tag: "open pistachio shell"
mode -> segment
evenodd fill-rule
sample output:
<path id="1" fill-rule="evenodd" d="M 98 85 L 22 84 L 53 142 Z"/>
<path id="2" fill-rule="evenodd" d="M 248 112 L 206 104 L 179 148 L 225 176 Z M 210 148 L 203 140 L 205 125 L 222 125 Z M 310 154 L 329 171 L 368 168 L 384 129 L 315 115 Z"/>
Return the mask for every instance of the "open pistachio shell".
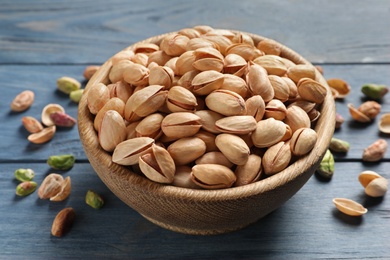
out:
<path id="1" fill-rule="evenodd" d="M 350 85 L 345 81 L 341 79 L 337 78 L 330 78 L 332 79 L 328 79 L 327 82 L 329 86 L 332 90 L 332 94 L 334 89 L 336 91 L 333 93 L 337 93 L 338 94 L 334 97 L 337 98 L 343 98 L 347 96 L 350 93 L 351 89 Z"/>
<path id="2" fill-rule="evenodd" d="M 381 132 L 386 134 L 390 134 L 390 113 L 387 113 L 382 115 L 378 124 L 378 127 Z"/>
<path id="3" fill-rule="evenodd" d="M 360 216 L 368 212 L 366 211 L 369 211 L 360 204 L 352 200 L 344 198 L 336 198 L 332 200 L 338 210 L 348 215 L 353 216 Z"/>

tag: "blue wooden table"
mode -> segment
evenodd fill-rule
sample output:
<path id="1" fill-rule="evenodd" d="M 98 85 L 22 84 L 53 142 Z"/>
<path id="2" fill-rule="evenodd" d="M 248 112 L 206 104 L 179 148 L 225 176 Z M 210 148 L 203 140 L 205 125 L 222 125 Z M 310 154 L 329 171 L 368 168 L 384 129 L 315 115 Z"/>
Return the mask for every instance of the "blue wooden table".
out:
<path id="1" fill-rule="evenodd" d="M 363 149 L 380 137 L 390 142 L 390 136 L 379 133 L 377 126 L 378 119 L 367 125 L 356 124 L 349 115 L 347 104 L 352 102 L 356 107 L 364 101 L 360 88 L 364 83 L 376 83 L 390 86 L 390 4 L 389 0 L 293 1 L 250 0 L 236 1 L 152 1 L 96 0 L 44 1 L 2 0 L 0 4 L 0 79 L 0 259 L 56 259 L 60 258 L 129 259 L 157 258 L 162 259 L 284 259 L 342 258 L 353 259 L 390 259 L 390 203 L 389 194 L 381 198 L 371 198 L 365 195 L 357 177 L 363 170 L 373 170 L 390 180 L 390 151 L 386 152 L 385 158 L 377 163 L 365 163 L 361 161 Z M 335 173 L 331 181 L 324 181 L 314 175 L 300 191 L 279 209 L 252 225 L 239 231 L 215 236 L 191 236 L 165 230 L 149 222 L 114 196 L 98 177 L 88 162 L 80 143 L 77 127 L 59 130 L 50 142 L 40 145 L 31 144 L 27 139 L 28 134 L 21 124 L 21 117 L 29 115 L 39 118 L 42 108 L 49 103 L 57 103 L 63 106 L 68 114 L 77 117 L 77 105 L 56 90 L 56 79 L 63 76 L 73 77 L 85 84 L 82 74 L 86 65 L 101 64 L 114 54 L 131 44 L 152 36 L 199 24 L 206 24 L 216 28 L 234 29 L 258 34 L 280 41 L 323 69 L 325 78 L 342 78 L 352 86 L 352 93 L 344 99 L 336 102 L 337 111 L 346 119 L 344 125 L 334 135 L 351 143 L 351 150 L 345 155 L 336 155 Z M 73 153 L 77 159 L 73 169 L 61 173 L 64 177 L 70 176 L 72 180 L 72 193 L 66 201 L 54 202 L 39 199 L 36 192 L 26 197 L 15 196 L 15 188 L 18 183 L 12 175 L 17 168 L 32 168 L 36 174 L 35 180 L 40 184 L 47 174 L 55 171 L 46 164 L 47 158 L 51 155 Z M 74 207 L 77 216 L 71 231 L 61 238 L 51 236 L 50 231 L 54 216 L 65 207 Z M 368 213 L 360 218 L 349 217 L 337 211 L 331 201 L 336 197 L 345 197 L 358 201 L 368 208 Z M 27 88 L 36 92 L 34 106 L 22 113 L 10 112 L 10 102 L 17 94 Z M 85 193 L 90 189 L 96 190 L 105 200 L 105 205 L 99 211 L 84 204 Z M 390 112 L 390 95 L 381 101 L 382 113 Z"/>

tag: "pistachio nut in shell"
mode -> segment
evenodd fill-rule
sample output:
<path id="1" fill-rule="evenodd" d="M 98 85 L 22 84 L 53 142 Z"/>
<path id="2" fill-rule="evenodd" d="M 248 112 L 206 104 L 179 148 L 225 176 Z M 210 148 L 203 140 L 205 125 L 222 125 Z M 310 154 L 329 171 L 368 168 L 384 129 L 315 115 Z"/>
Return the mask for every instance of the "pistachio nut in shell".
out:
<path id="1" fill-rule="evenodd" d="M 300 128 L 295 131 L 292 136 L 290 142 L 291 151 L 293 155 L 300 156 L 304 155 L 310 152 L 314 147 L 316 143 L 317 139 L 317 134 L 313 129 L 309 128 Z"/>
<path id="2" fill-rule="evenodd" d="M 207 110 L 199 110 L 195 112 L 196 115 L 200 117 L 200 122 L 202 126 L 202 129 L 214 134 L 218 134 L 222 132 L 217 128 L 215 123 L 219 120 L 224 118 L 224 116 L 223 115 L 211 110 Z"/>
<path id="3" fill-rule="evenodd" d="M 176 139 L 191 136 L 197 133 L 202 126 L 200 122 L 200 117 L 195 114 L 188 112 L 176 112 L 169 114 L 163 119 L 161 124 L 161 128 L 164 134 L 169 137 L 175 137 Z"/>
<path id="4" fill-rule="evenodd" d="M 25 181 L 30 181 L 34 178 L 35 174 L 35 172 L 31 169 L 27 169 L 22 168 L 15 170 L 14 175 L 17 180 L 22 182 Z"/>
<path id="5" fill-rule="evenodd" d="M 172 183 L 173 181 L 176 169 L 175 167 L 175 163 L 168 151 L 166 149 L 153 143 L 151 151 L 139 157 L 139 165 L 142 172 L 147 178 L 153 181 L 160 183 Z"/>
<path id="6" fill-rule="evenodd" d="M 195 112 L 197 105 L 198 105 L 197 100 L 195 96 L 192 92 L 185 88 L 180 86 L 173 86 L 173 87 L 169 89 L 167 97 L 167 105 L 168 109 L 172 112 Z"/>
<path id="7" fill-rule="evenodd" d="M 286 126 L 285 125 L 282 121 L 276 120 L 273 118 L 268 118 L 257 122 L 256 128 L 253 132 L 251 136 L 254 145 L 259 148 L 264 148 L 269 147 L 277 143 L 282 139 L 285 134 L 287 130 Z"/>
<path id="8" fill-rule="evenodd" d="M 221 165 L 213 164 L 199 164 L 201 165 L 196 165 L 192 167 L 191 178 L 194 183 L 199 186 L 206 189 L 220 189 L 227 188 L 231 187 L 236 180 L 236 177 L 233 171 L 225 166 Z"/>
<path id="9" fill-rule="evenodd" d="M 154 139 L 158 139 L 161 135 L 162 134 L 161 125 L 164 118 L 164 116 L 160 113 L 154 113 L 150 115 L 149 115 L 141 120 L 135 127 L 136 136 L 140 137 L 144 136 L 153 138 Z"/>
<path id="10" fill-rule="evenodd" d="M 61 185 L 61 188 L 59 192 L 55 195 L 51 197 L 50 196 L 50 201 L 62 201 L 69 197 L 71 190 L 71 180 L 70 176 L 67 176 L 64 180 Z"/>
<path id="11" fill-rule="evenodd" d="M 269 118 L 271 117 L 276 119 L 277 120 L 284 120 L 285 116 L 286 118 L 287 109 L 284 103 L 278 99 L 271 99 L 273 100 L 269 101 L 265 107 L 265 118 Z"/>
<path id="12" fill-rule="evenodd" d="M 246 163 L 248 159 L 250 152 L 250 150 L 248 146 L 242 138 L 236 135 L 223 133 L 216 136 L 215 143 L 216 145 L 219 149 L 228 159 L 228 160 L 237 165 L 242 165 Z"/>
<path id="13" fill-rule="evenodd" d="M 109 99 L 106 103 L 99 111 L 96 115 L 94 121 L 94 126 L 95 130 L 99 131 L 103 118 L 107 111 L 112 110 L 117 111 L 123 118 L 125 114 L 125 105 L 124 101 L 117 97 L 112 97 L 114 98 Z M 139 119 L 138 116 L 137 119 Z"/>
<path id="14" fill-rule="evenodd" d="M 100 67 L 99 65 L 88 65 L 90 66 L 86 66 L 83 72 L 83 75 L 86 80 L 90 80 L 92 77 Z"/>
<path id="15" fill-rule="evenodd" d="M 352 200 L 344 198 L 334 198 L 333 201 L 337 209 L 347 215 L 352 216 L 360 216 L 366 213 L 369 211 L 360 204 Z"/>
<path id="16" fill-rule="evenodd" d="M 364 188 L 373 180 L 377 178 L 381 178 L 382 176 L 375 172 L 373 171 L 368 170 L 361 172 L 358 177 L 358 179 L 361 184 Z"/>
<path id="17" fill-rule="evenodd" d="M 310 128 L 311 124 L 310 118 L 309 117 L 307 113 L 301 108 L 297 106 L 294 105 L 287 108 L 287 110 L 286 117 L 284 121 L 287 125 L 289 125 L 292 131 L 295 132 L 297 129 L 302 128 Z"/>
<path id="18" fill-rule="evenodd" d="M 373 197 L 383 197 L 386 193 L 388 190 L 388 180 L 382 177 L 378 178 L 376 178 L 371 181 L 365 188 L 365 192 L 368 196 Z"/>
<path id="19" fill-rule="evenodd" d="M 212 152 L 207 152 L 200 157 L 196 160 L 195 159 L 195 164 L 218 164 L 223 165 L 229 168 L 232 168 L 234 164 L 227 159 L 226 156 L 224 156 L 222 152 L 216 151 L 210 151 Z"/>
<path id="20" fill-rule="evenodd" d="M 381 106 L 378 102 L 374 101 L 367 101 L 363 103 L 358 107 L 358 110 L 372 120 L 373 119 L 379 114 L 381 110 Z"/>
<path id="21" fill-rule="evenodd" d="M 32 143 L 39 144 L 45 143 L 51 140 L 53 137 L 56 131 L 56 126 L 54 125 L 47 127 L 40 131 L 41 132 L 34 133 L 29 135 L 27 139 Z"/>
<path id="22" fill-rule="evenodd" d="M 254 182 L 260 179 L 261 171 L 262 173 L 261 162 L 261 157 L 258 155 L 254 154 L 250 154 L 248 158 L 248 160 L 244 165 L 240 165 L 236 167 L 235 171 L 236 179 L 237 177 L 235 184 L 234 182 L 234 186 L 241 186 L 249 184 Z"/>
<path id="23" fill-rule="evenodd" d="M 213 91 L 218 89 L 222 86 L 224 79 L 224 75 L 221 73 L 216 71 L 210 70 L 206 70 L 208 71 L 203 71 L 198 74 L 193 78 L 192 83 L 193 92 L 198 95 L 207 95 Z"/>
<path id="24" fill-rule="evenodd" d="M 247 112 L 246 114 L 254 117 L 257 122 L 264 118 L 263 117 L 265 113 L 265 103 L 263 99 L 260 95 L 255 95 L 250 97 L 245 101 Z"/>
<path id="25" fill-rule="evenodd" d="M 309 78 L 314 80 L 316 77 L 316 70 L 312 65 L 302 64 L 297 64 L 297 65 L 289 67 L 287 71 L 287 76 L 297 84 L 301 78 Z"/>
<path id="26" fill-rule="evenodd" d="M 241 135 L 242 134 L 246 134 L 250 133 L 256 129 L 256 123 L 257 123 L 254 117 L 253 116 L 245 115 L 242 115 L 238 116 L 231 116 L 222 118 L 216 121 L 215 124 L 216 128 L 221 132 L 226 133 Z"/>
<path id="27" fill-rule="evenodd" d="M 170 34 L 163 38 L 162 42 L 160 44 L 160 49 L 164 51 L 166 53 L 171 56 L 179 56 L 185 52 L 186 50 L 186 46 L 189 40 L 187 36 L 176 33 L 172 33 L 174 34 Z"/>
<path id="28" fill-rule="evenodd" d="M 172 86 L 173 78 L 174 78 L 174 74 L 173 70 L 169 67 L 165 66 L 157 66 L 150 69 L 149 80 L 149 85 L 161 85 L 168 89 Z"/>
<path id="29" fill-rule="evenodd" d="M 244 58 L 237 54 L 231 53 L 233 54 L 228 54 L 224 59 L 224 67 L 223 69 L 224 73 L 228 73 L 228 75 L 232 75 L 236 73 L 246 66 L 247 65 L 247 61 Z"/>
<path id="30" fill-rule="evenodd" d="M 384 139 L 379 139 L 364 149 L 362 159 L 364 161 L 371 162 L 375 162 L 381 160 L 384 156 L 387 150 L 388 145 L 386 140 Z"/>
<path id="31" fill-rule="evenodd" d="M 214 91 L 207 96 L 205 100 L 206 104 L 209 109 L 226 116 L 241 115 L 245 115 L 247 111 L 246 112 L 246 107 L 245 100 L 238 94 L 234 92 L 227 90 L 219 89 Z"/>
<path id="32" fill-rule="evenodd" d="M 107 89 L 108 87 L 110 91 L 110 98 L 117 97 L 121 99 L 122 101 L 126 102 L 131 95 L 133 94 L 135 88 L 136 87 L 132 86 L 124 81 L 118 81 L 118 82 L 111 84 L 107 85 Z"/>
<path id="33" fill-rule="evenodd" d="M 127 136 L 127 132 L 125 123 L 122 116 L 118 112 L 114 110 L 108 110 L 103 117 L 98 133 L 98 139 L 101 146 L 105 151 L 112 152 L 119 143 L 125 140 Z"/>
<path id="34" fill-rule="evenodd" d="M 245 59 L 243 60 L 249 61 L 253 60 L 264 54 L 260 51 L 261 50 L 255 48 L 253 45 L 254 44 L 242 43 L 235 43 L 231 45 L 226 49 L 226 56 L 228 56 L 230 54 L 236 54 Z"/>
<path id="35" fill-rule="evenodd" d="M 314 80 L 309 78 L 303 78 L 298 81 L 297 86 L 299 96 L 304 100 L 310 101 L 315 103 L 317 104 L 321 104 L 324 100 L 327 94 L 327 90 L 325 86 Z"/>
<path id="36" fill-rule="evenodd" d="M 334 171 L 334 164 L 335 164 L 333 155 L 329 149 L 328 148 L 323 158 L 322 159 L 320 164 L 316 171 L 320 176 L 327 179 L 331 179 L 333 175 Z"/>
<path id="37" fill-rule="evenodd" d="M 58 90 L 64 93 L 69 95 L 72 91 L 80 89 L 81 85 L 81 83 L 77 80 L 71 77 L 64 76 L 57 79 L 57 86 Z"/>
<path id="38" fill-rule="evenodd" d="M 350 85 L 344 80 L 337 78 L 329 78 L 331 79 L 327 79 L 327 83 L 330 88 L 336 90 L 337 94 L 336 98 L 345 98 L 350 93 L 351 89 Z"/>
<path id="39" fill-rule="evenodd" d="M 206 146 L 205 142 L 201 139 L 197 137 L 185 137 L 178 140 L 169 145 L 167 149 L 174 161 L 176 165 L 184 165 L 194 161 L 198 158 L 202 156 L 206 151 Z"/>
<path id="40" fill-rule="evenodd" d="M 112 162 L 122 165 L 131 165 L 138 164 L 139 156 L 140 156 L 146 153 L 150 150 L 152 145 L 156 141 L 149 137 L 137 137 L 135 138 L 126 140 L 118 144 L 114 150 L 112 157 Z"/>
<path id="41" fill-rule="evenodd" d="M 35 191 L 37 187 L 37 183 L 33 181 L 24 181 L 20 183 L 16 188 L 15 194 L 19 196 L 25 196 L 29 195 Z"/>
<path id="42" fill-rule="evenodd" d="M 72 154 L 63 154 L 59 155 L 53 155 L 48 157 L 47 163 L 51 168 L 59 170 L 67 170 L 73 167 L 74 164 L 76 159 L 74 155 Z"/>
<path id="43" fill-rule="evenodd" d="M 139 86 L 144 86 L 148 84 L 148 82 L 150 74 L 150 70 L 146 67 L 145 68 L 145 64 L 132 63 L 127 66 L 124 70 L 122 74 L 122 78 L 120 78 L 116 81 L 112 82 L 116 82 L 123 79 L 126 82 L 132 85 Z"/>
<path id="44" fill-rule="evenodd" d="M 389 91 L 389 89 L 387 86 L 378 84 L 364 84 L 361 88 L 361 92 L 367 97 L 372 99 L 379 100 L 383 98 Z"/>
<path id="45" fill-rule="evenodd" d="M 54 123 L 50 116 L 50 114 L 54 113 L 55 112 L 60 112 L 64 113 L 65 111 L 65 110 L 62 106 L 58 104 L 51 103 L 49 104 L 48 104 L 42 109 L 41 118 L 42 123 L 46 126 L 50 126 L 54 125 Z"/>
<path id="46" fill-rule="evenodd" d="M 105 104 L 110 98 L 110 92 L 106 85 L 102 83 L 99 83 L 92 85 L 89 90 L 87 96 L 87 103 L 89 111 L 93 114 L 97 114 L 99 111 Z"/>
<path id="47" fill-rule="evenodd" d="M 31 134 L 40 132 L 43 128 L 42 124 L 35 118 L 31 116 L 26 116 L 22 117 L 22 123 L 25 129 Z"/>
<path id="48" fill-rule="evenodd" d="M 73 224 L 76 215 L 74 209 L 70 207 L 67 207 L 60 211 L 56 216 L 52 224 L 51 233 L 52 235 L 57 237 L 61 237 L 67 233 L 71 228 Z"/>
<path id="49" fill-rule="evenodd" d="M 46 176 L 38 189 L 38 195 L 40 199 L 49 199 L 54 196 L 58 194 L 61 190 L 63 186 L 63 183 L 64 179 L 62 175 L 54 173 L 50 173 L 50 174 Z"/>
<path id="50" fill-rule="evenodd" d="M 185 188 L 195 189 L 199 189 L 200 187 L 194 183 L 191 179 L 191 174 L 192 170 L 191 167 L 190 167 L 186 165 L 182 165 L 184 166 L 180 166 L 176 167 L 176 171 L 175 173 L 173 182 L 171 183 L 173 186 Z"/>
<path id="51" fill-rule="evenodd" d="M 11 110 L 15 112 L 21 112 L 26 110 L 33 104 L 35 95 L 33 91 L 29 90 L 25 90 L 18 94 L 13 100 L 10 105 Z"/>
<path id="52" fill-rule="evenodd" d="M 277 55 L 279 56 L 281 52 L 282 48 L 280 44 L 274 40 L 270 39 L 266 39 L 262 40 L 257 44 L 257 48 L 266 54 Z"/>
<path id="53" fill-rule="evenodd" d="M 290 89 L 286 81 L 282 79 L 283 78 L 275 75 L 268 75 L 268 77 L 274 90 L 274 99 L 281 100 L 279 101 L 285 102 L 289 99 L 290 95 Z"/>
<path id="54" fill-rule="evenodd" d="M 254 95 L 260 95 L 263 99 L 266 103 L 267 102 L 274 98 L 274 89 L 268 77 L 268 74 L 266 70 L 261 66 L 255 63 L 249 63 L 249 67 L 248 72 L 246 75 L 246 80 L 248 87 L 249 91 Z"/>
<path id="55" fill-rule="evenodd" d="M 96 192 L 92 190 L 88 190 L 86 194 L 85 199 L 86 204 L 90 206 L 95 209 L 99 209 L 104 206 L 104 201 L 102 197 Z"/>
<path id="56" fill-rule="evenodd" d="M 366 123 L 371 122 L 371 119 L 366 115 L 354 107 L 354 105 L 350 103 L 351 104 L 348 104 L 349 111 L 352 118 L 357 121 L 362 123 Z"/>
<path id="57" fill-rule="evenodd" d="M 226 89 L 235 92 L 245 98 L 248 96 L 248 89 L 247 84 L 244 79 L 238 76 L 230 74 L 226 74 L 225 72 L 224 76 L 224 80 L 222 86 L 221 85 L 220 89 Z"/>
<path id="58" fill-rule="evenodd" d="M 281 141 L 269 147 L 264 154 L 262 158 L 262 165 L 264 173 L 269 176 L 277 173 L 285 169 L 289 164 L 291 160 L 292 156 L 292 155 L 289 143 Z"/>
<path id="59" fill-rule="evenodd" d="M 205 130 L 202 130 L 201 128 L 201 130 L 197 132 L 194 136 L 200 138 L 206 145 L 206 152 L 217 151 L 218 151 L 218 149 L 215 143 L 215 141 L 216 135 Z"/>
<path id="60" fill-rule="evenodd" d="M 286 74 L 287 70 L 287 68 L 285 64 L 280 56 L 269 54 L 268 54 L 258 57 L 252 61 L 261 66 L 266 69 L 266 70 L 269 75 L 273 75 L 282 76 Z"/>
<path id="61" fill-rule="evenodd" d="M 386 113 L 381 116 L 381 117 L 378 124 L 378 127 L 381 132 L 386 134 L 390 134 L 390 113 Z"/>

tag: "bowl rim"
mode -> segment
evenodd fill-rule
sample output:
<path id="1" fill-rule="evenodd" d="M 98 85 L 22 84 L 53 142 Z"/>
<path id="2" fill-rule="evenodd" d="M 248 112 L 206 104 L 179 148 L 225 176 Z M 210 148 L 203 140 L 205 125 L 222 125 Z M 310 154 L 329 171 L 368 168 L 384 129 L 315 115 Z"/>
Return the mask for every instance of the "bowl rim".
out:
<path id="1" fill-rule="evenodd" d="M 157 183 L 150 180 L 143 176 L 133 172 L 127 167 L 116 164 L 111 161 L 111 155 L 102 149 L 98 142 L 98 137 L 93 125 L 93 116 L 89 111 L 87 105 L 87 100 L 88 92 L 91 86 L 99 82 L 108 84 L 107 77 L 112 65 L 111 56 L 100 68 L 89 81 L 86 86 L 82 97 L 79 104 L 78 115 L 78 130 L 83 147 L 89 160 L 94 160 L 104 168 L 95 170 L 99 177 L 114 194 L 120 197 L 118 190 L 124 191 L 123 187 L 134 189 L 147 193 L 152 192 L 156 195 L 166 198 L 174 198 L 182 200 L 197 201 L 205 200 L 210 201 L 233 200 L 245 198 L 271 191 L 278 187 L 284 186 L 294 181 L 303 175 L 308 171 L 317 168 L 328 147 L 329 143 L 334 131 L 334 120 L 327 120 L 330 118 L 335 118 L 335 104 L 329 87 L 325 79 L 316 68 L 316 79 L 327 88 L 327 94 L 323 103 L 320 108 L 321 115 L 316 123 L 315 129 L 318 134 L 318 138 L 315 146 L 310 153 L 300 158 L 282 171 L 259 181 L 249 184 L 241 186 L 214 190 L 192 189 Z M 281 56 L 289 59 L 298 64 L 305 64 L 313 66 L 310 62 L 288 47 L 276 41 L 281 47 Z M 131 50 L 136 44 L 149 42 L 158 43 L 166 36 L 178 32 L 175 31 L 148 38 L 130 45 L 122 50 Z M 268 38 L 256 34 L 234 30 L 229 30 L 236 33 L 246 33 L 254 39 L 255 43 Z"/>

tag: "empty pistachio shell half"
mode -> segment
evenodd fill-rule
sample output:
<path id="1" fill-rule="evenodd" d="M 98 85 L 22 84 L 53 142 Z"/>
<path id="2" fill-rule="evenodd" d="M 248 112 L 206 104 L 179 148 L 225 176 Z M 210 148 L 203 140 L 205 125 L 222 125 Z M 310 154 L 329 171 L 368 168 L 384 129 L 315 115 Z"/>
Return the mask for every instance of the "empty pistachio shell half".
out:
<path id="1" fill-rule="evenodd" d="M 369 211 L 360 204 L 352 200 L 344 198 L 336 198 L 332 200 L 338 210 L 350 216 L 360 216 L 366 213 Z"/>
<path id="2" fill-rule="evenodd" d="M 382 115 L 378 124 L 378 127 L 381 132 L 386 134 L 390 134 L 390 113 L 386 113 Z"/>
<path id="3" fill-rule="evenodd" d="M 337 94 L 336 98 L 343 98 L 347 96 L 350 93 L 351 89 L 350 85 L 345 81 L 341 79 L 337 78 L 330 78 L 332 79 L 327 79 L 327 82 L 330 88 L 336 90 Z"/>

